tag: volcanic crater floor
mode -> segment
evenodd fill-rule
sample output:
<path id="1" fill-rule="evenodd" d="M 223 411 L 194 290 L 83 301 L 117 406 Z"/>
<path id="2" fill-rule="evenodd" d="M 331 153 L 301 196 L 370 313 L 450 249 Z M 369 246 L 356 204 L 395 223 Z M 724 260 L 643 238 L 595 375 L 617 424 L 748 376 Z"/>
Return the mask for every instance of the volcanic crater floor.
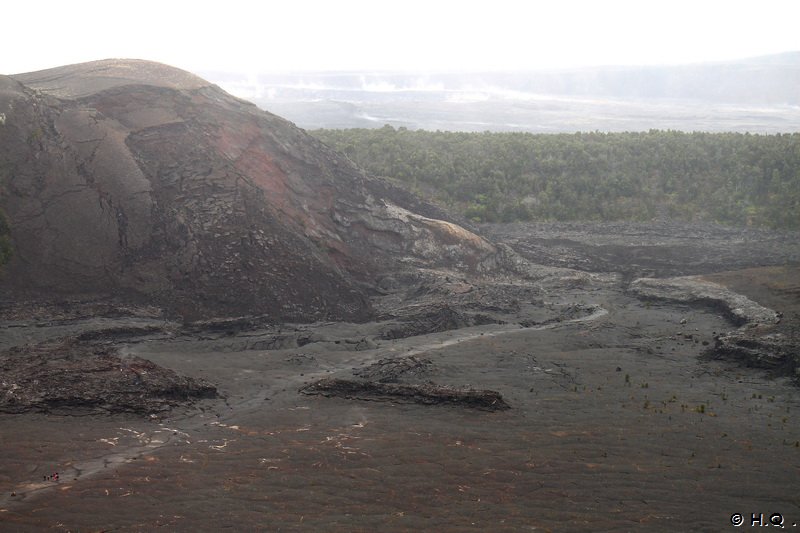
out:
<path id="1" fill-rule="evenodd" d="M 89 413 L 76 416 L 43 412 L 0 414 L 0 529 L 10 531 L 222 531 L 628 531 L 636 529 L 721 531 L 731 527 L 731 516 L 781 513 L 787 527 L 800 523 L 800 394 L 792 379 L 705 355 L 717 335 L 736 328 L 716 308 L 663 301 L 643 301 L 628 293 L 619 279 L 554 286 L 520 296 L 521 305 L 505 320 L 456 320 L 423 314 L 432 332 L 394 338 L 392 324 L 321 324 L 277 331 L 203 329 L 172 331 L 158 318 L 76 318 L 54 322 L 40 319 L 4 321 L 2 332 L 9 346 L 91 331 L 127 327 L 144 328 L 141 338 L 106 339 L 124 356 L 138 356 L 182 375 L 215 383 L 220 395 L 152 415 Z M 423 404 L 399 400 L 302 394 L 301 389 L 326 379 L 497 392 L 509 408 L 489 411 L 451 403 Z M 796 290 L 799 268 L 778 257 L 765 267 L 753 264 L 715 275 L 701 273 L 783 313 L 783 328 L 796 328 L 800 302 Z M 563 311 L 561 315 L 541 314 L 524 321 L 526 304 Z"/>

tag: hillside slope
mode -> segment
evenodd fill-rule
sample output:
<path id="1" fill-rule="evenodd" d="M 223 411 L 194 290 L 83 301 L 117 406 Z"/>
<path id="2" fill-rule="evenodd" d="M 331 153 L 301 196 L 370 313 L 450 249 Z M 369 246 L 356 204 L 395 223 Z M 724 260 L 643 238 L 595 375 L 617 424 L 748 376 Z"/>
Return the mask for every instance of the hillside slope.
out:
<path id="1" fill-rule="evenodd" d="M 366 319 L 370 313 L 367 297 L 378 278 L 403 265 L 473 269 L 496 252 L 492 244 L 441 218 L 447 215 L 404 192 L 367 176 L 349 161 L 285 120 L 261 110 L 190 73 L 159 64 L 135 60 L 107 60 L 0 78 L 0 112 L 6 117 L 0 128 L 0 205 L 10 217 L 15 254 L 2 280 L 5 295 L 109 295 L 156 304 L 183 318 L 259 313 L 281 320 Z"/>

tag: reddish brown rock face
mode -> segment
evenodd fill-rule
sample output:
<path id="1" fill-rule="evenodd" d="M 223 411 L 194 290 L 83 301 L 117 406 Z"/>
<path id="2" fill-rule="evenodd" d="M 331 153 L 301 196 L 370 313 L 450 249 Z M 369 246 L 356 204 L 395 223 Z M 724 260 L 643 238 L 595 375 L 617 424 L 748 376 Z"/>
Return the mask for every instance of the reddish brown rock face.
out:
<path id="1" fill-rule="evenodd" d="M 186 319 L 214 315 L 265 314 L 278 320 L 365 319 L 371 316 L 367 298 L 375 279 L 398 266 L 442 266 L 472 269 L 497 253 L 491 244 L 460 227 L 436 219 L 443 217 L 435 208 L 363 173 L 348 161 L 285 120 L 265 112 L 188 73 L 162 65 L 145 62 L 107 60 L 0 79 L 0 111 L 6 118 L 0 129 L 0 179 L 5 191 L 0 202 L 11 218 L 15 256 L 2 281 L 8 293 L 99 294 L 153 302 Z"/>

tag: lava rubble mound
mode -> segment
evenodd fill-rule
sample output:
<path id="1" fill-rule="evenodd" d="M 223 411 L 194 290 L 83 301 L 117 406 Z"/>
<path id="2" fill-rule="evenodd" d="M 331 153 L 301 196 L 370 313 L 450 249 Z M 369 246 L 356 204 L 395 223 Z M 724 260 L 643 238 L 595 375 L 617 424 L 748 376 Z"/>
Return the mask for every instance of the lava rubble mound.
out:
<path id="1" fill-rule="evenodd" d="M 166 411 L 175 406 L 218 396 L 216 387 L 204 380 L 181 376 L 148 360 L 133 356 L 121 357 L 110 345 L 85 342 L 74 338 L 67 338 L 38 344 L 15 347 L 0 353 L 0 412 L 19 413 L 32 411 L 74 414 L 85 413 L 119 413 L 154 414 Z"/>

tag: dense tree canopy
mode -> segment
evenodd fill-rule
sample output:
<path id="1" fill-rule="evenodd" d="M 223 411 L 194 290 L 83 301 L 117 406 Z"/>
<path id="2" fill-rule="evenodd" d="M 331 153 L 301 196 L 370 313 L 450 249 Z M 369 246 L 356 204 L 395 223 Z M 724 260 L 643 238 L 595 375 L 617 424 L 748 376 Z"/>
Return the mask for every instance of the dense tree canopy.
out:
<path id="1" fill-rule="evenodd" d="M 654 131 L 643 133 L 581 133 L 573 134 L 473 133 L 413 131 L 385 126 L 380 129 L 317 130 L 312 133 L 373 174 L 393 178 L 475 221 L 558 220 L 645 220 L 664 215 L 683 220 L 707 220 L 733 225 L 750 224 L 784 228 L 800 228 L 800 134 L 759 135 L 730 133 L 713 134 Z"/>

